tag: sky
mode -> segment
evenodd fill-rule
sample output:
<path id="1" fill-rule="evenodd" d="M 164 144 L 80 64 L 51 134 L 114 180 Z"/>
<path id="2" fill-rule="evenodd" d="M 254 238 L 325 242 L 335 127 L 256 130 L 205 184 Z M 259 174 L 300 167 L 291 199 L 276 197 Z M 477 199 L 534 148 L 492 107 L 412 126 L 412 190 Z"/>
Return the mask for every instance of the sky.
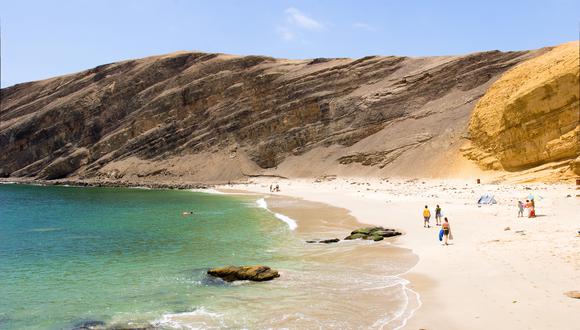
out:
<path id="1" fill-rule="evenodd" d="M 360 0 L 355 1 L 325 0 L 316 1 L 200 0 L 52 0 L 0 0 L 0 14 L 2 43 L 1 56 L 1 86 L 6 87 L 18 83 L 81 71 L 98 65 L 127 59 L 187 50 L 245 55 L 265 55 L 284 58 L 359 57 L 370 55 L 395 55 L 418 56 L 461 54 L 478 51 L 535 49 L 578 39 L 580 22 L 580 0 L 511 1 L 491 0 L 482 1 Z"/>

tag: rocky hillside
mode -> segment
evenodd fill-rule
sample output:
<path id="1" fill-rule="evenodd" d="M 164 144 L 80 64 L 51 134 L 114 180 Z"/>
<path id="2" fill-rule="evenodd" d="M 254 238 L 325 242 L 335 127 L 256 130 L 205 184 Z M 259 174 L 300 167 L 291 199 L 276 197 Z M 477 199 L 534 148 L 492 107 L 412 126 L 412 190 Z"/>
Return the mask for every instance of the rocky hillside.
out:
<path id="1" fill-rule="evenodd" d="M 483 167 L 489 169 L 504 169 L 510 171 L 518 171 L 551 162 L 560 162 L 562 175 L 571 169 L 580 175 L 579 140 L 580 128 L 579 45 L 577 41 L 556 47 L 547 53 L 520 64 L 509 71 L 490 87 L 489 91 L 479 101 L 474 111 L 469 127 L 474 148 L 467 149 L 466 155 L 475 160 Z"/>
<path id="2" fill-rule="evenodd" d="M 459 56 L 417 58 L 371 56 L 358 59 L 341 59 L 284 60 L 260 56 L 239 56 L 185 52 L 108 64 L 75 74 L 16 85 L 1 90 L 2 102 L 0 130 L 0 175 L 6 177 L 25 177 L 49 179 L 70 178 L 98 180 L 224 182 L 258 175 L 317 176 L 327 174 L 428 176 L 457 174 L 461 164 L 470 163 L 459 156 L 459 148 L 465 144 L 469 119 L 474 106 L 493 82 L 513 66 L 547 52 L 540 50 L 515 52 L 492 51 Z M 479 135 L 472 129 L 472 134 L 480 144 Z M 508 168 L 521 165 L 510 161 Z"/>

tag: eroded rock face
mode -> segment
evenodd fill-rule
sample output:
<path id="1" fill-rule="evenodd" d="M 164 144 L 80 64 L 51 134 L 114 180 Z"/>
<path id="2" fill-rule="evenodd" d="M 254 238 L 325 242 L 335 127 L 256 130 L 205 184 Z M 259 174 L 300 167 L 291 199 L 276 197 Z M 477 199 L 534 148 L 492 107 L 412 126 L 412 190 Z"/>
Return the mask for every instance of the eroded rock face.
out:
<path id="1" fill-rule="evenodd" d="M 578 41 L 556 47 L 547 53 L 520 64 L 506 73 L 490 87 L 488 91 L 478 102 L 469 125 L 469 130 L 474 148 L 466 150 L 466 154 L 471 158 L 478 161 L 481 166 L 488 169 L 503 169 L 514 171 L 554 161 L 570 160 L 570 168 L 580 175 L 580 171 L 573 161 L 579 154 L 579 87 L 579 64 Z"/>
<path id="2" fill-rule="evenodd" d="M 274 270 L 269 267 L 265 266 L 226 266 L 228 267 L 215 268 L 208 270 L 208 274 L 212 276 L 221 278 L 225 281 L 230 282 L 241 280 L 258 281 L 267 281 L 272 280 L 280 276 L 278 271 Z"/>
<path id="3" fill-rule="evenodd" d="M 36 177 L 50 179 L 67 177 L 120 179 L 151 178 L 158 181 L 166 177 L 207 181 L 214 179 L 229 180 L 276 167 L 290 157 L 299 157 L 311 150 L 333 146 L 348 147 L 385 129 L 398 138 L 388 138 L 389 146 L 381 143 L 367 144 L 361 152 L 331 155 L 326 158 L 338 166 L 360 166 L 381 169 L 403 155 L 430 142 L 431 137 L 449 131 L 458 138 L 465 129 L 463 118 L 467 118 L 474 104 L 488 84 L 512 66 L 535 55 L 530 52 L 503 52 L 493 51 L 453 57 L 414 58 L 387 56 L 374 56 L 356 59 L 281 60 L 262 56 L 239 56 L 185 52 L 103 65 L 80 73 L 12 86 L 1 90 L 3 103 L 0 126 L 0 176 Z M 443 122 L 431 124 L 436 128 L 431 134 L 422 134 L 420 125 L 415 128 L 416 138 L 398 141 L 408 129 L 398 128 L 403 121 L 411 125 L 436 115 Z"/>

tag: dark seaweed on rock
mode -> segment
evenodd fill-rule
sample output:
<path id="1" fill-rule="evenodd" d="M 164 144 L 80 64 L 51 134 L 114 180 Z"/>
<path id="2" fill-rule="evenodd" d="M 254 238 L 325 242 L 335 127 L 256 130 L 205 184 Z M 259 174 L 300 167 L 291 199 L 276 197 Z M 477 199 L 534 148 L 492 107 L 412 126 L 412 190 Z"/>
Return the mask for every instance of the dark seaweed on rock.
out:
<path id="1" fill-rule="evenodd" d="M 379 226 L 380 227 L 366 227 L 357 229 L 351 232 L 351 235 L 344 238 L 346 240 L 361 239 L 378 241 L 382 240 L 386 237 L 392 237 L 401 235 L 403 234 L 393 229 L 387 229 L 383 227 Z"/>

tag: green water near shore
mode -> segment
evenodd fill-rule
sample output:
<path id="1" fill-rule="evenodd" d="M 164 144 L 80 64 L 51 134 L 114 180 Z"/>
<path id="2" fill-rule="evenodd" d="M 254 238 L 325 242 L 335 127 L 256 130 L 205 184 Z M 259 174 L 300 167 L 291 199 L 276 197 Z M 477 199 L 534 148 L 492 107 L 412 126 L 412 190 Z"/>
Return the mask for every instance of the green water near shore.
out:
<path id="1" fill-rule="evenodd" d="M 167 312 L 187 311 L 202 303 L 217 287 L 200 285 L 208 267 L 228 264 L 272 262 L 276 254 L 276 242 L 287 236 L 288 227 L 268 213 L 251 205 L 254 200 L 197 193 L 186 191 L 0 185 L 0 298 L 0 328 L 21 329 L 67 328 L 73 326 L 75 322 L 87 319 L 103 320 L 120 319 L 154 319 Z M 193 216 L 181 216 L 183 210 L 194 210 Z"/>
<path id="2" fill-rule="evenodd" d="M 310 219 L 327 225 L 325 233 L 307 233 L 291 230 L 283 218 L 265 209 L 266 202 L 259 196 L 216 195 L 187 191 L 18 185 L 6 184 L 0 187 L 0 329 L 71 329 L 87 320 L 103 321 L 108 325 L 146 322 L 163 329 L 228 328 L 369 328 L 396 327 L 409 315 L 409 296 L 405 281 L 395 275 L 409 267 L 408 258 L 395 259 L 388 244 L 371 245 L 367 242 L 348 241 L 332 245 L 305 244 L 305 237 L 340 237 L 345 228 L 333 232 L 331 219 Z M 264 264 L 280 270 L 283 276 L 271 282 L 261 283 L 245 282 L 230 284 L 206 276 L 207 268 L 230 264 L 239 265 Z M 285 201 L 286 207 L 301 207 L 298 201 Z M 194 215 L 183 216 L 182 211 L 194 210 Z"/>

